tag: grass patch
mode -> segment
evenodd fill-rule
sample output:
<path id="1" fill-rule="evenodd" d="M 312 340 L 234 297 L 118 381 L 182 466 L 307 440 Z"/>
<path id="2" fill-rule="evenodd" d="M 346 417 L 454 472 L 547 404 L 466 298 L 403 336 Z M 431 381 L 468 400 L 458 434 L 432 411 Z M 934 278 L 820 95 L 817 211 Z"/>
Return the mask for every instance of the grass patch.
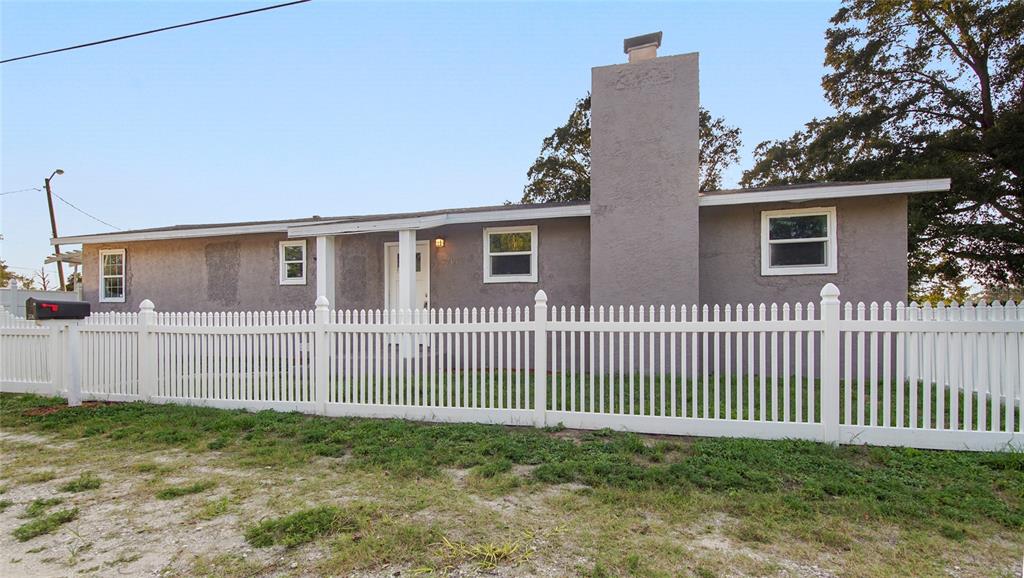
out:
<path id="1" fill-rule="evenodd" d="M 29 484 L 43 483 L 54 480 L 59 476 L 55 471 L 49 470 L 43 470 L 45 471 L 32 472 L 21 477 L 19 480 L 24 483 Z"/>
<path id="2" fill-rule="evenodd" d="M 168 468 L 154 462 L 142 462 L 131 465 L 132 471 L 139 473 L 165 473 L 168 469 Z"/>
<path id="3" fill-rule="evenodd" d="M 211 520 L 225 514 L 229 511 L 231 502 L 229 498 L 225 497 L 209 501 L 202 505 L 194 515 L 194 519 L 205 520 Z"/>
<path id="4" fill-rule="evenodd" d="M 60 486 L 58 489 L 63 492 L 75 493 L 98 489 L 102 484 L 102 480 L 90 472 L 85 472 L 75 479 Z"/>
<path id="5" fill-rule="evenodd" d="M 162 500 L 169 500 L 174 499 L 188 495 L 197 494 L 210 489 L 217 485 L 211 481 L 201 481 L 190 484 L 178 486 L 173 486 L 162 489 L 155 494 L 156 498 Z"/>
<path id="6" fill-rule="evenodd" d="M 310 542 L 320 537 L 336 534 L 340 532 L 354 532 L 367 524 L 374 510 L 365 504 L 354 504 L 344 508 L 326 505 L 304 510 L 279 518 L 265 520 L 245 531 L 245 539 L 250 545 L 260 548 L 269 547 L 276 544 L 288 547 L 293 547 Z"/>
<path id="7" fill-rule="evenodd" d="M 0 499 L 0 512 L 4 511 L 13 505 L 14 505 L 14 502 L 8 499 Z"/>
<path id="8" fill-rule="evenodd" d="M 703 495 L 722 512 L 736 518 L 763 519 L 773 525 L 739 531 L 748 541 L 774 540 L 793 527 L 829 518 L 852 524 L 890 524 L 940 539 L 954 540 L 962 533 L 979 536 L 971 529 L 991 525 L 1016 531 L 1024 527 L 1024 452 L 981 453 L 842 446 L 792 440 L 711 439 L 656 441 L 630 433 L 599 431 L 574 435 L 478 424 L 425 424 L 405 421 L 315 417 L 291 413 L 231 411 L 194 407 L 129 403 L 26 414 L 26 410 L 61 403 L 53 398 L 5 393 L 0 396 L 0 419 L 6 428 L 101 440 L 105 447 L 138 452 L 173 448 L 194 453 L 218 452 L 218 457 L 241 467 L 273 467 L 277 472 L 304 468 L 321 456 L 347 456 L 346 468 L 396 480 L 445 479 L 447 468 L 471 469 L 469 483 L 494 492 L 508 491 L 519 478 L 508 473 L 514 465 L 531 465 L 530 484 L 579 483 L 596 489 L 595 499 L 613 495 L 625 507 L 642 507 L 647 496 L 658 495 L 657 509 Z"/>
<path id="9" fill-rule="evenodd" d="M 63 503 L 63 498 L 56 498 L 35 499 L 27 506 L 24 513 L 19 517 L 24 518 L 37 518 L 46 512 L 51 507 Z"/>
<path id="10" fill-rule="evenodd" d="M 446 569 L 450 570 L 465 562 L 475 563 L 482 570 L 493 570 L 502 565 L 515 565 L 528 560 L 535 550 L 519 540 L 515 540 L 498 543 L 491 543 L 487 542 L 472 544 L 467 544 L 457 541 L 450 541 L 447 537 L 443 537 L 440 549 L 440 556 L 446 565 Z"/>
<path id="11" fill-rule="evenodd" d="M 12 534 L 18 541 L 23 542 L 38 536 L 51 533 L 62 525 L 72 521 L 78 517 L 78 508 L 73 508 L 58 511 L 51 514 L 34 519 L 20 526 L 14 530 Z"/>

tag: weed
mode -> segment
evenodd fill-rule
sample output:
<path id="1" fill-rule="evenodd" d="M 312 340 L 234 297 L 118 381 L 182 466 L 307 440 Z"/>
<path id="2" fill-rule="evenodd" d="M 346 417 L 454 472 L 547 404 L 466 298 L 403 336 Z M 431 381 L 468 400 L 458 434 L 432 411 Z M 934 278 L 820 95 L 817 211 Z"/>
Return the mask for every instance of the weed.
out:
<path id="1" fill-rule="evenodd" d="M 36 518 L 43 514 L 52 506 L 57 505 L 63 502 L 63 499 L 54 497 L 56 498 L 35 499 L 27 506 L 24 513 L 19 517 L 24 518 Z"/>
<path id="2" fill-rule="evenodd" d="M 963 541 L 966 537 L 966 533 L 962 528 L 949 524 L 944 524 L 938 529 L 941 535 L 951 540 L 958 541 Z"/>
<path id="3" fill-rule="evenodd" d="M 473 468 L 473 474 L 483 478 L 493 478 L 499 474 L 507 472 L 512 469 L 512 462 L 507 459 L 496 459 Z"/>
<path id="4" fill-rule="evenodd" d="M 64 484 L 59 487 L 59 491 L 74 493 L 85 491 L 94 490 L 98 488 L 102 485 L 102 480 L 90 472 L 85 472 L 76 479 Z"/>
<path id="5" fill-rule="evenodd" d="M 590 569 L 582 568 L 578 569 L 581 576 L 585 578 L 612 578 L 613 574 L 608 571 L 599 561 Z"/>
<path id="6" fill-rule="evenodd" d="M 186 485 L 180 486 L 173 486 L 162 489 L 156 493 L 156 498 L 162 500 L 169 500 L 188 495 L 200 493 L 215 487 L 215 483 L 211 481 L 202 481 Z"/>
<path id="7" fill-rule="evenodd" d="M 491 543 L 466 544 L 458 541 L 452 541 L 443 536 L 440 548 L 440 557 L 445 560 L 448 568 L 453 568 L 461 563 L 468 561 L 476 563 L 482 570 L 492 570 L 503 564 L 515 565 L 530 558 L 534 550 L 518 540 L 504 542 L 499 544 Z"/>
<path id="8" fill-rule="evenodd" d="M 292 547 L 310 542 L 319 537 L 338 533 L 343 531 L 354 532 L 367 522 L 368 508 L 356 504 L 344 509 L 334 506 L 321 506 L 297 512 L 280 518 L 265 520 L 245 531 L 246 541 L 252 546 L 262 548 L 277 544 Z"/>
<path id="9" fill-rule="evenodd" d="M 23 542 L 38 536 L 54 532 L 57 528 L 77 518 L 78 514 L 78 508 L 74 508 L 57 511 L 51 514 L 34 519 L 20 526 L 14 530 L 12 534 L 18 541 Z"/>
<path id="10" fill-rule="evenodd" d="M 230 506 L 230 498 L 224 497 L 206 502 L 196 513 L 194 517 L 201 520 L 210 520 L 226 514 L 229 510 Z"/>
<path id="11" fill-rule="evenodd" d="M 714 571 L 704 566 L 698 566 L 694 569 L 694 573 L 700 578 L 714 578 L 718 575 Z"/>
<path id="12" fill-rule="evenodd" d="M 33 472 L 28 474 L 20 478 L 21 481 L 27 484 L 44 483 L 52 480 L 58 477 L 57 473 L 51 470 L 43 470 L 45 471 Z"/>
<path id="13" fill-rule="evenodd" d="M 132 562 L 136 561 L 142 558 L 142 554 L 135 552 L 130 553 L 122 552 L 114 559 L 106 563 L 106 565 L 111 566 L 122 564 L 128 564 Z"/>
<path id="14" fill-rule="evenodd" d="M 4 511 L 14 504 L 14 502 L 8 499 L 0 499 L 0 512 Z"/>

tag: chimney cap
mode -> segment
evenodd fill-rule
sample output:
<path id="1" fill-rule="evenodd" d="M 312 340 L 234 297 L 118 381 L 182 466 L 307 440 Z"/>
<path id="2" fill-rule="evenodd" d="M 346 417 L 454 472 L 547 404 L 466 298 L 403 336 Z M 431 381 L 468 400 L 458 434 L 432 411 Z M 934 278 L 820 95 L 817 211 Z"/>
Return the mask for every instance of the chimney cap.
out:
<path id="1" fill-rule="evenodd" d="M 651 33 L 625 39 L 624 42 L 624 53 L 628 54 L 632 50 L 649 46 L 660 47 L 662 39 L 663 33 L 659 31 L 657 32 Z"/>

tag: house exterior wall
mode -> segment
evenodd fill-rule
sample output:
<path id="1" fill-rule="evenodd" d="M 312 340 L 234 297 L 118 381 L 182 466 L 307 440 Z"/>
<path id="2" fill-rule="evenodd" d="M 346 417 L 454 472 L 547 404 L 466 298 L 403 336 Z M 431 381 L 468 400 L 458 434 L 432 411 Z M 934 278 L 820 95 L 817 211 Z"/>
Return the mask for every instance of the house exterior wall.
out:
<path id="1" fill-rule="evenodd" d="M 701 226 L 700 253 L 700 302 L 708 304 L 736 304 L 784 302 L 819 302 L 821 287 L 830 282 L 840 287 L 842 301 L 906 301 L 908 276 L 907 265 L 907 200 L 905 195 L 878 196 L 814 201 L 803 203 L 778 203 L 704 207 L 700 208 Z M 761 211 L 770 210 L 836 206 L 838 259 L 837 274 L 761 276 Z"/>
<path id="2" fill-rule="evenodd" d="M 302 309 L 311 308 L 315 298 L 315 241 L 307 241 L 307 279 L 305 285 L 279 285 L 279 241 L 287 239 L 285 234 L 261 234 L 105 244 L 83 244 L 83 299 L 90 302 L 95 311 L 137 311 L 142 300 L 150 299 L 160 311 L 228 311 Z M 126 249 L 126 298 L 124 303 L 100 303 L 98 294 L 99 256 L 100 249 Z"/>
<path id="3" fill-rule="evenodd" d="M 538 225 L 538 283 L 483 283 L 483 233 L 480 225 L 458 225 L 436 229 L 439 235 L 446 237 L 446 246 L 440 250 L 431 244 L 431 302 L 434 307 L 477 306 L 533 306 L 536 292 L 543 288 L 552 305 L 589 305 L 590 283 L 590 224 L 588 218 L 566 218 L 517 223 L 522 225 L 533 224 Z M 514 226 L 516 223 L 499 223 L 494 226 Z"/>
<path id="4" fill-rule="evenodd" d="M 160 311 L 226 311 L 308 309 L 314 307 L 316 281 L 316 239 L 307 239 L 307 272 L 305 285 L 280 285 L 278 243 L 287 238 L 283 233 L 105 244 L 83 245 L 83 297 L 97 311 L 137 311 L 142 300 L 149 298 Z M 532 306 L 536 291 L 543 288 L 555 304 L 588 304 L 589 295 L 589 221 L 586 217 L 530 221 L 496 223 L 492 226 L 536 225 L 538 229 L 538 283 L 483 283 L 483 230 L 491 223 L 458 225 L 418 231 L 418 240 L 430 240 L 431 307 Z M 397 232 L 338 236 L 336 242 L 336 307 L 343 309 L 384 308 L 384 242 L 397 241 Z M 126 249 L 126 299 L 124 303 L 100 303 L 98 296 L 99 251 L 103 249 Z M 445 248 L 435 248 L 433 240 L 438 237 L 446 238 Z"/>
<path id="5" fill-rule="evenodd" d="M 430 258 L 430 295 L 432 308 L 465 307 L 500 307 L 533 305 L 536 291 L 544 288 L 552 304 L 588 304 L 590 287 L 589 250 L 589 220 L 584 217 L 530 221 L 453 225 L 417 231 L 417 241 L 426 240 Z M 340 309 L 384 308 L 384 242 L 397 242 L 398 232 L 338 236 L 336 241 L 337 301 Z M 535 224 L 538 228 L 538 283 L 483 283 L 483 229 L 492 226 L 509 227 Z M 440 237 L 445 239 L 445 247 L 437 249 L 433 240 Z"/>
<path id="6" fill-rule="evenodd" d="M 774 203 L 700 208 L 699 302 L 709 304 L 779 302 L 818 302 L 820 288 L 829 281 L 839 286 L 844 300 L 898 300 L 906 298 L 907 200 L 903 194 L 797 203 Z M 160 311 L 230 311 L 311 308 L 315 298 L 316 240 L 307 239 L 307 285 L 279 285 L 278 242 L 286 238 L 283 233 L 110 244 L 86 244 L 83 248 L 83 297 L 98 311 L 137 311 L 142 299 L 151 299 Z M 591 226 L 587 217 L 494 223 L 494 226 L 537 225 L 539 282 L 483 284 L 483 230 L 489 223 L 456 225 L 418 232 L 418 240 L 428 240 L 432 307 L 530 306 L 537 290 L 544 289 L 553 305 L 591 305 Z M 761 276 L 761 210 L 836 206 L 837 214 L 838 274 L 827 275 Z M 336 245 L 337 305 L 338 309 L 384 308 L 384 242 L 397 241 L 397 232 L 338 236 Z M 126 303 L 99 303 L 97 294 L 99 249 L 126 249 Z M 629 268 L 656 268 L 671 256 L 650 248 L 638 251 L 628 259 Z M 645 304 L 625 294 L 622 304 Z M 446 247 L 437 249 L 432 240 L 445 237 Z M 656 303 L 692 304 L 682 300 Z"/>
<path id="7" fill-rule="evenodd" d="M 698 55 L 694 53 L 592 69 L 591 242 L 591 302 L 595 305 L 648 304 L 694 302 L 698 299 L 699 250 L 698 195 Z"/>

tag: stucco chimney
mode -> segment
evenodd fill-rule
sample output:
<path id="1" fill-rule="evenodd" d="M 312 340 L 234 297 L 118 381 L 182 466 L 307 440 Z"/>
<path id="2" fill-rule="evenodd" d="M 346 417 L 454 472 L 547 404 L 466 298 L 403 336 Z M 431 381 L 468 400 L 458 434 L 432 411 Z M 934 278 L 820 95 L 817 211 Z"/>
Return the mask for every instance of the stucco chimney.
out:
<path id="1" fill-rule="evenodd" d="M 699 302 L 698 159 L 698 54 L 652 57 L 662 35 L 658 33 L 625 41 L 631 62 L 592 69 L 591 164 L 591 305 L 692 304 Z M 647 45 L 651 57 L 637 61 L 634 56 L 642 45 Z"/>
<path id="2" fill-rule="evenodd" d="M 657 50 L 660 46 L 662 38 L 662 31 L 624 39 L 624 51 L 628 56 L 628 62 L 630 63 L 653 59 L 657 57 Z"/>

